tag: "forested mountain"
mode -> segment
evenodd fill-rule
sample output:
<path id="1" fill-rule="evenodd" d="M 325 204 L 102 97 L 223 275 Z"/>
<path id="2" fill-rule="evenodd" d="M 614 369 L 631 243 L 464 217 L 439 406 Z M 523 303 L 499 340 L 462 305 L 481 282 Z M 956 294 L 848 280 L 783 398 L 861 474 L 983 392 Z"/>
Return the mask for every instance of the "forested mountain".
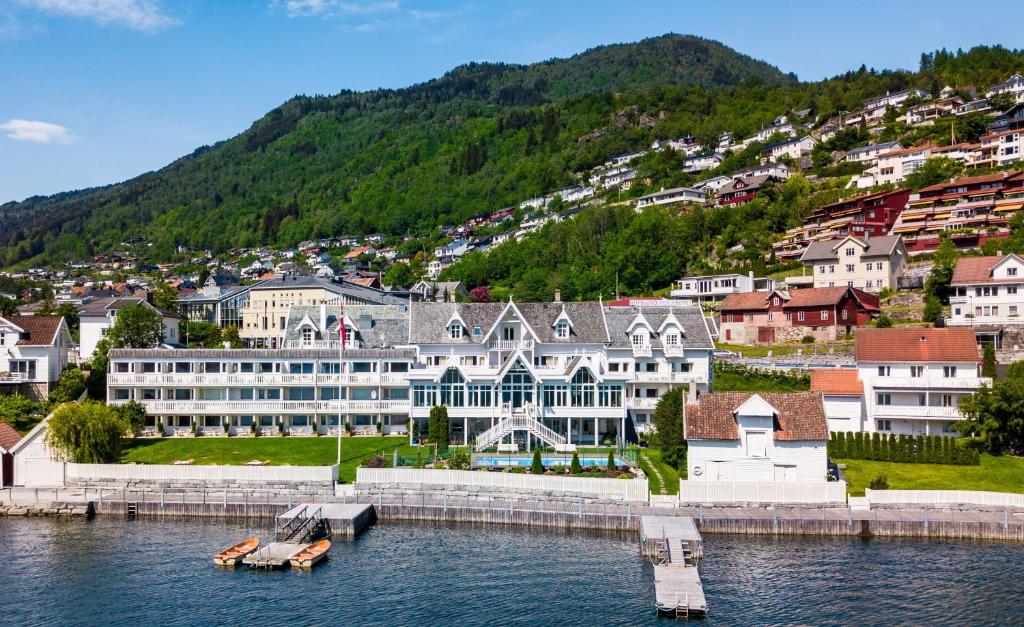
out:
<path id="1" fill-rule="evenodd" d="M 857 108 L 864 98 L 914 85 L 936 92 L 945 84 L 987 86 L 1020 69 L 1024 54 L 997 47 L 923 55 L 919 72 L 858 70 L 821 82 L 803 83 L 777 69 L 711 41 L 689 36 L 668 35 L 632 44 L 600 47 L 573 57 L 525 66 L 475 63 L 457 68 L 439 79 L 402 89 L 294 97 L 232 139 L 199 149 L 164 168 L 116 185 L 35 198 L 0 206 L 0 245 L 3 265 L 76 259 L 110 249 L 134 235 L 152 241 L 151 255 L 158 260 L 179 245 L 217 250 L 261 244 L 289 245 L 311 237 L 379 231 L 400 234 L 458 222 L 570 184 L 572 176 L 615 155 L 687 133 L 709 140 L 725 129 L 742 138 L 784 112 L 813 106 L 820 115 Z M 673 163 L 647 165 L 673 171 Z"/>

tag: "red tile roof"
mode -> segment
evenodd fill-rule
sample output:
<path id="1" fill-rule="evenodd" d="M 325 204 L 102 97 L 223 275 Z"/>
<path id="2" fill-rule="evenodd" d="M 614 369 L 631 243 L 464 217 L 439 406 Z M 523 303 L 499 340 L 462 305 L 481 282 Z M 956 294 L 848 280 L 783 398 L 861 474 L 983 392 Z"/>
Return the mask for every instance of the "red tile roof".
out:
<path id="1" fill-rule="evenodd" d="M 878 310 L 880 306 L 877 296 L 856 288 L 844 287 L 827 287 L 823 288 L 815 288 L 799 289 L 789 292 L 790 298 L 785 304 L 783 309 L 838 305 L 849 290 L 853 295 L 866 310 Z"/>
<path id="2" fill-rule="evenodd" d="M 719 306 L 720 311 L 736 311 L 759 310 L 767 308 L 770 292 L 747 292 L 730 294 L 723 299 Z"/>
<path id="3" fill-rule="evenodd" d="M 855 334 L 855 358 L 859 362 L 981 362 L 980 351 L 973 329 L 969 328 L 925 328 L 915 327 L 879 329 L 869 328 L 858 329 Z"/>
<path id="4" fill-rule="evenodd" d="M 11 316 L 4 319 L 22 329 L 28 335 L 18 340 L 17 345 L 29 345 L 44 346 L 52 344 L 60 326 L 63 317 L 57 316 Z"/>
<path id="5" fill-rule="evenodd" d="M 21 435 L 11 426 L 5 422 L 0 421 L 0 449 L 10 452 L 14 445 L 21 440 Z"/>
<path id="6" fill-rule="evenodd" d="M 860 380 L 856 369 L 835 369 L 811 369 L 810 374 L 810 391 L 820 392 L 826 395 L 835 396 L 862 396 L 864 391 L 863 384 Z"/>
<path id="7" fill-rule="evenodd" d="M 775 440 L 787 441 L 828 440 L 828 431 L 822 395 L 818 392 L 765 393 L 756 393 L 778 411 L 773 436 Z M 704 393 L 699 398 L 698 403 L 687 405 L 685 435 L 687 439 L 704 440 L 738 440 L 739 434 L 734 411 L 755 394 L 747 392 Z"/>
<path id="8" fill-rule="evenodd" d="M 952 186 L 960 186 L 1003 181 L 1021 176 L 1022 172 L 999 172 L 997 173 L 958 178 L 952 181 L 948 181 L 940 183 L 920 189 L 919 193 L 944 190 L 946 188 Z"/>

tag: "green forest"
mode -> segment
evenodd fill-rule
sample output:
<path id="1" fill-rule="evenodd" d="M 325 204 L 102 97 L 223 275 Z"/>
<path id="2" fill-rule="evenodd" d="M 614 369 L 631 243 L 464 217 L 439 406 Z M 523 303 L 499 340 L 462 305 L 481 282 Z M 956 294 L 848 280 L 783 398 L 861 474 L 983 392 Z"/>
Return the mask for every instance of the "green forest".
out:
<path id="1" fill-rule="evenodd" d="M 743 138 L 788 111 L 813 107 L 821 117 L 857 108 L 864 98 L 916 85 L 936 93 L 944 84 L 987 86 L 1024 67 L 1024 52 L 995 47 L 923 55 L 918 71 L 859 69 L 824 81 L 806 82 L 712 41 L 690 36 L 668 35 L 631 44 L 600 47 L 569 58 L 525 66 L 476 63 L 458 67 L 439 79 L 402 89 L 294 97 L 232 139 L 200 148 L 164 168 L 120 184 L 0 205 L 0 263 L 5 266 L 60 262 L 114 249 L 134 236 L 154 243 L 147 253 L 152 259 L 168 258 L 178 244 L 217 251 L 264 244 L 286 246 L 314 237 L 381 232 L 396 235 L 427 232 L 438 225 L 451 225 L 572 183 L 574 176 L 614 155 L 647 147 L 653 140 L 692 134 L 708 144 L 726 129 Z M 770 199 L 730 214 L 710 209 L 676 220 L 665 214 L 635 217 L 620 209 L 605 209 L 546 229 L 543 236 L 566 247 L 531 242 L 522 249 L 535 260 L 526 276 L 509 269 L 502 280 L 548 292 L 555 287 L 578 297 L 610 292 L 616 272 L 645 284 L 661 284 L 669 264 L 684 261 L 673 270 L 710 263 L 731 245 L 749 246 L 751 260 L 771 235 L 791 223 L 810 203 L 837 197 L 834 191 L 798 179 Z M 632 196 L 682 179 L 672 155 L 660 153 L 639 164 L 650 184 L 635 186 Z M 627 247 L 639 237 L 665 238 L 682 238 L 658 258 Z M 460 275 L 494 272 L 468 259 Z M 495 265 L 515 256 L 501 247 L 493 256 Z M 735 155 L 729 165 L 742 163 L 745 156 Z"/>

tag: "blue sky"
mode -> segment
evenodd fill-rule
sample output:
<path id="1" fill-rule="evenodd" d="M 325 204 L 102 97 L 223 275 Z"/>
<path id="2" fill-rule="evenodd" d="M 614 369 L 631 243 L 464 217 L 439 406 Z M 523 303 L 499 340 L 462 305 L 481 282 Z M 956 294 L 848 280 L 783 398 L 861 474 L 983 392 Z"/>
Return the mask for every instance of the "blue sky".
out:
<path id="1" fill-rule="evenodd" d="M 585 2 L 469 0 L 0 0 L 0 202 L 123 180 L 164 165 L 196 147 L 230 137 L 293 94 L 329 94 L 347 88 L 399 87 L 436 77 L 452 67 L 475 59 L 525 63 L 573 54 L 595 45 L 631 41 L 668 32 L 696 34 L 714 39 L 808 79 L 817 79 L 861 66 L 916 68 L 921 51 L 999 43 L 1012 47 L 1024 46 L 1024 3 L 1017 1 L 939 0 L 917 3 L 867 0 L 858 2 L 670 2 L 589 0 Z"/>

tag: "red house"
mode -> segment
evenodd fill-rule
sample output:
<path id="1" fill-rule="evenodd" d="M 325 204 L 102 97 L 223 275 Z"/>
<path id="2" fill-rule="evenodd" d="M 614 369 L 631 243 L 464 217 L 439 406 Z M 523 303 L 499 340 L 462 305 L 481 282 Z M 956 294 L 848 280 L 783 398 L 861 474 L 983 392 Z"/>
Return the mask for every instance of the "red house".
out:
<path id="1" fill-rule="evenodd" d="M 855 327 L 862 326 L 881 313 L 878 296 L 850 287 L 833 287 L 829 288 L 813 288 L 790 291 L 755 292 L 729 295 L 720 303 L 722 341 L 745 344 L 785 342 L 796 342 L 809 335 L 818 340 L 834 340 L 844 335 Z"/>
<path id="2" fill-rule="evenodd" d="M 716 195 L 715 203 L 720 206 L 737 205 L 745 203 L 754 199 L 759 191 L 775 182 L 775 178 L 769 175 L 758 175 L 760 176 L 742 177 L 736 178 L 719 189 Z"/>

